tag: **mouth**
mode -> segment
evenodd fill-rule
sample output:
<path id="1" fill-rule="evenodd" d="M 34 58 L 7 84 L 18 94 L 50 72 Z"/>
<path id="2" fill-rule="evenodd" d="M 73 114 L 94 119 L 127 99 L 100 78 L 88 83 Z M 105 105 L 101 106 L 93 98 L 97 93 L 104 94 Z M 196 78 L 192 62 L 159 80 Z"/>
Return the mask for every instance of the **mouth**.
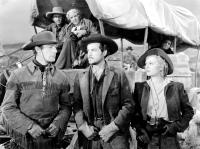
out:
<path id="1" fill-rule="evenodd" d="M 149 71 L 149 70 L 145 70 L 147 74 Z"/>

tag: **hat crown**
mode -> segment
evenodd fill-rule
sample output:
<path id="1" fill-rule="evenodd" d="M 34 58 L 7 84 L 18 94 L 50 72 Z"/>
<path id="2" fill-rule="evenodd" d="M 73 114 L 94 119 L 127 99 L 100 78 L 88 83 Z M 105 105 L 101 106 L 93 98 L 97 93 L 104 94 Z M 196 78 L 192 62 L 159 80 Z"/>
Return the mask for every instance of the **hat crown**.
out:
<path id="1" fill-rule="evenodd" d="M 86 49 L 86 46 L 91 43 L 101 43 L 107 45 L 107 49 L 108 53 L 107 56 L 115 53 L 118 49 L 118 47 L 116 43 L 110 38 L 106 36 L 99 34 L 91 34 L 91 35 L 84 39 L 83 38 L 81 45 L 82 43 L 82 47 Z"/>
<path id="2" fill-rule="evenodd" d="M 32 42 L 45 41 L 56 42 L 56 37 L 52 32 L 48 31 L 45 31 L 41 32 L 37 34 L 32 37 Z"/>
<path id="3" fill-rule="evenodd" d="M 173 64 L 170 58 L 162 49 L 158 48 L 152 48 L 154 49 L 147 50 L 144 54 L 139 57 L 141 58 L 139 58 L 137 63 L 140 68 L 143 68 L 145 65 L 146 57 L 151 55 L 155 55 L 159 56 L 163 59 L 165 60 L 168 65 L 169 68 L 168 73 L 168 74 L 172 74 L 173 72 L 173 68 L 174 70 Z"/>
<path id="4" fill-rule="evenodd" d="M 53 7 L 52 12 L 53 13 L 64 13 L 64 11 L 62 7 Z"/>

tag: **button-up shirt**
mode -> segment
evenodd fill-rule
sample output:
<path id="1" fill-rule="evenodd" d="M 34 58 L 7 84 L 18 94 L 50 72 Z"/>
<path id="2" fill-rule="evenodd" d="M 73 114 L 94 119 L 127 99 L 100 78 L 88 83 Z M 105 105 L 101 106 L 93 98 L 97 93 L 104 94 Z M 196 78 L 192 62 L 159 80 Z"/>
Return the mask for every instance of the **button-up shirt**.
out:
<path id="1" fill-rule="evenodd" d="M 45 81 L 43 80 L 42 73 L 37 65 L 32 62 L 31 61 L 28 65 L 14 71 L 11 75 L 8 81 L 6 93 L 2 105 L 2 115 L 4 122 L 6 126 L 7 132 L 10 132 L 9 136 L 10 135 L 17 138 L 21 135 L 19 142 L 23 143 L 24 139 L 22 138 L 25 137 L 29 127 L 34 123 L 36 123 L 44 129 L 48 127 L 52 122 L 60 131 L 65 131 L 66 124 L 71 114 L 71 103 L 68 94 L 69 88 L 69 84 L 65 73 L 60 70 L 55 68 L 55 66 L 51 65 L 45 68 L 44 73 L 46 73 Z"/>

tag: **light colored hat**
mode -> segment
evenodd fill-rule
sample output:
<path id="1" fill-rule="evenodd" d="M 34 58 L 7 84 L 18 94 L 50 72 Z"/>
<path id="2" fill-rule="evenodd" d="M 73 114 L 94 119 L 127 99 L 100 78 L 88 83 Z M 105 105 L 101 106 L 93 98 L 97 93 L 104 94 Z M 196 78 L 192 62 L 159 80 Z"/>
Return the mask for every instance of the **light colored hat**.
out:
<path id="1" fill-rule="evenodd" d="M 64 11 L 62 7 L 53 7 L 52 12 L 47 12 L 46 15 L 47 18 L 53 18 L 51 17 L 55 14 L 59 14 L 64 16 L 67 14 L 65 13 L 64 12 Z"/>
<path id="2" fill-rule="evenodd" d="M 52 32 L 48 31 L 41 31 L 43 32 L 39 32 L 38 34 L 32 36 L 31 41 L 27 44 L 23 46 L 23 50 L 33 50 L 34 47 L 37 46 L 52 44 L 56 44 L 57 42 L 56 37 Z"/>

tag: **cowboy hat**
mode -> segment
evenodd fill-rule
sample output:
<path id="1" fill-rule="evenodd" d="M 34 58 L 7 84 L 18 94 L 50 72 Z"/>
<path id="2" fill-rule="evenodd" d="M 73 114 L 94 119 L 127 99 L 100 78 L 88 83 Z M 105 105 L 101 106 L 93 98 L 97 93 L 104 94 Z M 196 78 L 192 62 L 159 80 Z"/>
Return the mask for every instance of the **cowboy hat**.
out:
<path id="1" fill-rule="evenodd" d="M 146 59 L 147 56 L 154 55 L 160 56 L 161 58 L 165 60 L 165 61 L 168 65 L 168 73 L 167 73 L 168 75 L 173 73 L 173 68 L 174 70 L 173 64 L 170 58 L 169 57 L 162 49 L 158 48 L 154 48 L 149 50 L 148 50 L 139 58 L 137 63 L 140 68 L 144 68 Z"/>
<path id="2" fill-rule="evenodd" d="M 113 40 L 108 37 L 104 36 L 100 34 L 91 34 L 91 35 L 84 39 L 83 39 L 81 43 L 82 47 L 84 47 L 85 51 L 86 50 L 86 46 L 91 43 L 100 43 L 104 44 L 108 46 L 107 52 L 108 51 L 107 57 L 109 55 L 111 55 L 117 51 L 118 50 L 118 46 L 117 45 Z"/>
<path id="3" fill-rule="evenodd" d="M 47 18 L 52 18 L 53 14 L 59 14 L 64 16 L 67 14 L 65 13 L 64 12 L 64 11 L 62 7 L 53 7 L 52 12 L 47 12 L 46 15 Z"/>
<path id="4" fill-rule="evenodd" d="M 48 31 L 41 31 L 43 32 L 39 32 L 38 34 L 32 36 L 31 41 L 27 44 L 26 44 L 22 47 L 24 51 L 25 50 L 31 50 L 36 46 L 46 45 L 51 44 L 55 44 L 57 43 L 56 38 L 56 37 L 52 32 Z"/>

